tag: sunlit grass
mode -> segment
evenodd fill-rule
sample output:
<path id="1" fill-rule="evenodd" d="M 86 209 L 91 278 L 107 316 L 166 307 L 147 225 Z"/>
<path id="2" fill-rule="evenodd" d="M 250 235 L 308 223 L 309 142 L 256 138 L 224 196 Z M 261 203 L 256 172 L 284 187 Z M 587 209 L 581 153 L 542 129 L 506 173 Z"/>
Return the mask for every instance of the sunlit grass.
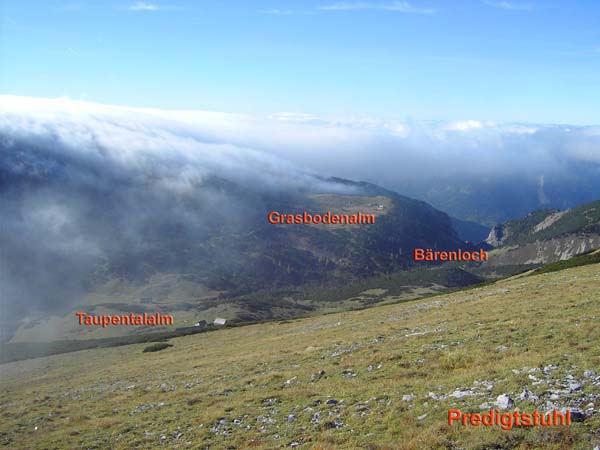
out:
<path id="1" fill-rule="evenodd" d="M 597 416 L 563 429 L 512 429 L 448 427 L 445 419 L 450 406 L 477 412 L 481 403 L 528 387 L 542 394 L 542 388 L 533 388 L 527 373 L 514 374 L 513 370 L 558 364 L 557 377 L 569 372 L 579 376 L 583 370 L 600 368 L 600 266 L 596 264 L 543 275 L 519 278 L 498 284 L 407 303 L 311 318 L 228 329 L 169 340 L 174 346 L 155 353 L 142 353 L 146 344 L 84 351 L 0 365 L 0 443 L 11 449 L 54 448 L 236 448 L 289 448 L 293 442 L 302 443 L 301 449 L 354 449 L 505 448 L 589 449 L 599 443 L 600 420 Z M 486 395 L 435 400 L 429 394 L 448 394 L 488 379 L 494 386 Z M 581 394 L 599 394 L 597 386 L 585 385 Z M 531 411 L 533 405 L 518 401 L 516 407 Z M 416 395 L 413 401 L 401 400 L 407 394 Z M 327 399 L 337 400 L 337 404 L 327 405 Z M 320 420 L 311 422 L 317 412 Z"/>

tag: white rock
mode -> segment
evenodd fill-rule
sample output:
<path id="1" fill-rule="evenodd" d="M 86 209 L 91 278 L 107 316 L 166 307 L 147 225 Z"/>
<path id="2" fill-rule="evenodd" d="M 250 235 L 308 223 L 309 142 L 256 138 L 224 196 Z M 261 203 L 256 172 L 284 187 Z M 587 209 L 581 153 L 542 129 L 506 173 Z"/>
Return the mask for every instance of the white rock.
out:
<path id="1" fill-rule="evenodd" d="M 295 376 L 290 379 L 286 380 L 284 384 L 284 387 L 288 387 L 292 385 L 297 379 L 299 377 Z"/>
<path id="2" fill-rule="evenodd" d="M 460 390 L 458 389 L 453 392 L 454 393 L 449 394 L 450 397 L 459 398 L 476 395 L 474 393 L 468 390 Z"/>
<path id="3" fill-rule="evenodd" d="M 519 396 L 519 400 L 535 402 L 539 400 L 539 397 L 532 392 L 527 389 L 524 389 Z"/>
<path id="4" fill-rule="evenodd" d="M 514 405 L 514 401 L 506 394 L 502 394 L 497 397 L 496 402 L 496 406 L 500 409 L 508 409 L 513 407 Z"/>

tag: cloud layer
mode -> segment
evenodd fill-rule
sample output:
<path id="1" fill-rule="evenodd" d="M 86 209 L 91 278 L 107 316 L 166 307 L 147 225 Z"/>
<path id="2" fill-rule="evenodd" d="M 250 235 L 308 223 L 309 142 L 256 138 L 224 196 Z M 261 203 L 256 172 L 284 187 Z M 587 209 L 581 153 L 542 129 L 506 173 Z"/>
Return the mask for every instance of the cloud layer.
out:
<path id="1" fill-rule="evenodd" d="M 90 148 L 101 147 L 103 155 L 122 166 L 133 164 L 142 174 L 147 169 L 143 161 L 167 159 L 178 163 L 164 165 L 161 170 L 172 178 L 171 183 L 183 188 L 179 172 L 183 168 L 197 177 L 206 172 L 217 172 L 226 177 L 251 179 L 251 173 L 261 173 L 260 182 L 270 184 L 283 177 L 287 182 L 303 179 L 308 172 L 371 181 L 425 199 L 431 199 L 424 187 L 441 179 L 448 185 L 460 186 L 478 179 L 520 178 L 537 184 L 540 177 L 544 176 L 548 187 L 553 181 L 578 175 L 583 178 L 579 189 L 584 190 L 586 176 L 595 174 L 600 164 L 600 126 L 582 126 L 484 122 L 475 120 L 448 122 L 425 122 L 366 119 L 341 119 L 321 118 L 301 113 L 279 113 L 261 117 L 214 112 L 143 109 L 101 105 L 64 99 L 48 100 L 6 96 L 1 98 L 0 132 L 9 136 L 36 137 L 53 136 L 75 152 L 98 158 L 98 150 L 90 154 Z M 561 205 L 565 202 L 557 198 L 555 204 Z"/>
<path id="2" fill-rule="evenodd" d="M 89 104 L 67 100 L 38 100 L 29 98 L 1 97 L 0 102 L 0 212 L 2 219 L 0 230 L 0 331 L 8 335 L 21 318 L 38 313 L 58 312 L 79 302 L 90 284 L 102 283 L 106 273 L 129 280 L 142 280 L 150 274 L 164 270 L 190 269 L 190 247 L 221 233 L 243 232 L 245 222 L 258 215 L 264 218 L 264 198 L 292 199 L 296 192 L 316 190 L 346 192 L 348 187 L 324 181 L 274 155 L 232 144 L 199 132 L 193 126 L 155 112 Z M 215 266 L 232 267 L 243 249 L 223 247 L 222 253 L 196 248 L 196 261 L 210 261 Z"/>
<path id="3" fill-rule="evenodd" d="M 4 221 L 0 233 L 0 306 L 2 318 L 23 317 L 29 310 L 71 304 L 86 287 L 94 267 L 108 261 L 125 269 L 136 266 L 141 271 L 127 276 L 143 276 L 144 264 L 132 265 L 128 258 L 141 256 L 159 268 L 186 253 L 188 242 L 199 242 L 222 226 L 243 226 L 242 217 L 262 212 L 261 195 L 271 195 L 284 200 L 299 191 L 347 192 L 348 187 L 325 181 L 314 174 L 370 181 L 429 202 L 451 214 L 490 223 L 546 206 L 567 207 L 597 197 L 600 192 L 600 127 L 577 127 L 562 125 L 501 124 L 471 120 L 452 122 L 387 121 L 371 119 L 331 119 L 290 112 L 261 117 L 202 111 L 171 111 L 103 105 L 70 100 L 0 96 L 0 212 Z M 175 239 L 168 244 L 172 252 L 157 258 L 151 243 L 165 236 Z M 235 259 L 235 254 L 222 255 L 225 262 Z M 10 325 L 0 322 L 0 330 Z"/>

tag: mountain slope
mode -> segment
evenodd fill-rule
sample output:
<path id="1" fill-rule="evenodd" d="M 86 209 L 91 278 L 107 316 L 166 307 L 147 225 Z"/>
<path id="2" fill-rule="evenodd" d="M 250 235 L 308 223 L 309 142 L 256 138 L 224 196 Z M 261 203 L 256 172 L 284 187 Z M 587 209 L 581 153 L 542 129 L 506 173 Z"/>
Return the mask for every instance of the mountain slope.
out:
<path id="1" fill-rule="evenodd" d="M 526 157 L 515 150 L 515 157 L 491 167 L 485 175 L 480 172 L 471 172 L 469 162 L 464 162 L 465 175 L 459 177 L 452 171 L 446 174 L 443 168 L 435 172 L 435 177 L 416 174 L 411 181 L 400 180 L 386 184 L 407 195 L 424 200 L 454 217 L 490 226 L 523 216 L 534 210 L 551 208 L 563 210 L 581 204 L 596 200 L 600 191 L 600 166 L 596 160 L 567 163 L 561 160 L 559 173 L 546 170 L 540 167 L 539 155 Z M 526 169 L 520 173 L 502 169 L 503 163 L 528 165 Z M 529 141 L 518 146 L 526 153 L 534 150 Z M 547 148 L 552 148 L 551 142 L 557 143 L 553 137 L 548 143 Z M 594 150 L 589 155 L 595 155 Z"/>
<path id="2" fill-rule="evenodd" d="M 490 227 L 484 226 L 478 223 L 470 221 L 462 220 L 452 217 L 452 221 L 453 225 L 456 230 L 458 235 L 462 240 L 467 241 L 478 243 L 484 241 L 489 235 L 490 231 Z"/>
<path id="3" fill-rule="evenodd" d="M 504 266 L 513 268 L 513 272 L 529 267 L 556 261 L 564 260 L 600 247 L 600 201 L 594 201 L 564 211 L 554 210 L 542 210 L 533 212 L 520 219 L 510 221 L 494 227 L 487 238 L 486 243 L 497 248 L 490 252 L 490 260 L 481 266 L 485 269 Z"/>
<path id="4" fill-rule="evenodd" d="M 520 219 L 512 220 L 494 227 L 486 240 L 487 243 L 496 247 L 502 246 L 519 245 L 553 238 L 563 235 L 576 233 L 585 234 L 595 234 L 600 233 L 600 200 L 573 207 L 563 211 L 552 209 L 541 210 L 535 211 Z"/>
<path id="5" fill-rule="evenodd" d="M 231 320 L 248 314 L 243 306 L 223 307 L 220 300 L 264 290 L 287 289 L 305 285 L 331 287 L 411 267 L 414 246 L 450 250 L 463 245 L 447 215 L 426 204 L 367 183 L 315 176 L 253 154 L 229 155 L 226 148 L 183 150 L 152 152 L 143 147 L 135 151 L 99 143 L 97 137 L 90 142 L 65 143 L 55 133 L 50 136 L 2 134 L 0 141 L 0 212 L 6 221 L 0 231 L 0 280 L 3 284 L 1 329 L 5 341 L 20 326 L 20 337 L 39 340 L 66 338 L 61 332 L 73 328 L 73 311 L 83 309 L 95 313 L 152 312 L 175 312 L 179 324 L 195 320 L 200 312 L 209 320 L 220 314 Z M 307 213 L 375 214 L 374 225 L 272 225 L 266 219 L 271 210 L 287 214 Z M 102 128 L 76 122 L 84 131 L 96 136 Z M 78 337 L 98 337 L 92 331 L 76 326 Z M 180 142 L 184 149 L 190 143 Z"/>
<path id="6" fill-rule="evenodd" d="M 188 446 L 192 448 L 325 448 L 348 449 L 484 448 L 589 449 L 600 444 L 598 404 L 598 357 L 600 290 L 597 264 L 536 276 L 516 278 L 465 291 L 406 303 L 293 321 L 233 328 L 170 340 L 173 347 L 154 353 L 143 353 L 146 344 L 92 350 L 0 365 L 3 419 L 0 437 L 5 445 L 13 449 L 110 447 L 116 449 Z M 580 409 L 581 418 L 569 427 L 516 427 L 505 431 L 497 427 L 447 426 L 448 409 L 485 413 L 494 408 L 497 397 L 506 393 L 522 413 L 564 408 Z"/>

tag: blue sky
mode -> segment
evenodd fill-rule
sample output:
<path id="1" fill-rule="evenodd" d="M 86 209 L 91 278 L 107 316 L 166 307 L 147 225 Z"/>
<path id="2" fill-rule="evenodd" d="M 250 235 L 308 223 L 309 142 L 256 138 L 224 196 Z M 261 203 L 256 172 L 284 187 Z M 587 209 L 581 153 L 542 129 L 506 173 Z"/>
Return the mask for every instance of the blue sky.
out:
<path id="1" fill-rule="evenodd" d="M 436 120 L 485 120 L 551 123 L 600 124 L 600 1 L 485 0 L 339 1 L 246 1 L 120 0 L 88 2 L 3 0 L 0 9 L 0 93 L 41 97 L 65 96 L 97 102 L 146 107 L 211 110 L 262 115 L 277 112 L 297 112 L 329 117 Z"/>

